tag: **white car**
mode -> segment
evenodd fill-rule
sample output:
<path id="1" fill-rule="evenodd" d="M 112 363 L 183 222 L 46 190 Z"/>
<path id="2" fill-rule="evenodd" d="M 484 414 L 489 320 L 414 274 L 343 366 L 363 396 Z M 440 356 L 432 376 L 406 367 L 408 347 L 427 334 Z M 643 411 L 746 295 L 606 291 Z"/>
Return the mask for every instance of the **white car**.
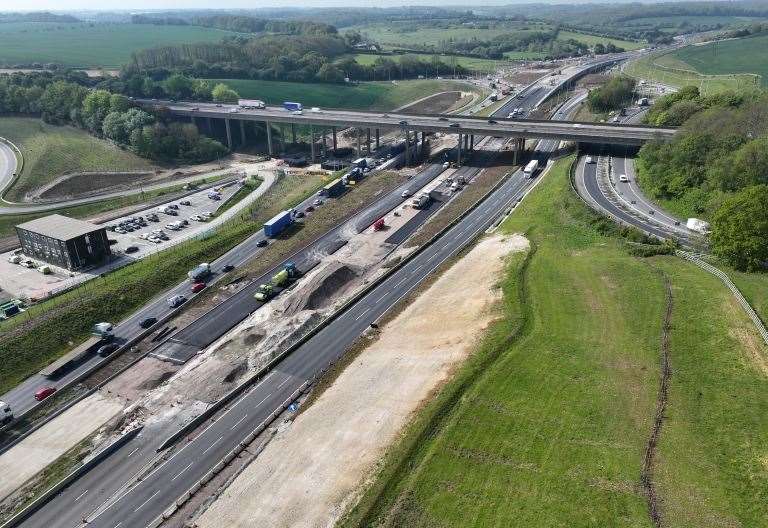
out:
<path id="1" fill-rule="evenodd" d="M 139 236 L 140 239 L 147 240 L 150 236 L 150 234 L 148 233 L 141 233 Z"/>
<path id="2" fill-rule="evenodd" d="M 401 197 L 406 198 L 411 196 L 412 194 L 412 193 L 409 189 L 405 189 L 401 194 Z"/>
<path id="3" fill-rule="evenodd" d="M 302 110 L 295 110 L 290 113 L 293 115 L 303 115 L 303 114 Z"/>
<path id="4" fill-rule="evenodd" d="M 174 231 L 179 230 L 179 226 L 178 228 L 175 224 L 168 224 L 164 227 L 167 229 L 172 230 Z"/>
<path id="5" fill-rule="evenodd" d="M 201 215 L 202 217 L 207 219 L 212 217 L 213 215 L 214 214 L 208 211 L 204 211 L 206 212 L 202 212 Z"/>
<path id="6" fill-rule="evenodd" d="M 587 156 L 585 160 L 586 165 L 587 164 L 591 164 L 595 163 L 594 158 L 591 156 Z"/>
<path id="7" fill-rule="evenodd" d="M 156 244 L 160 244 L 162 241 L 161 239 L 156 236 L 152 235 L 147 238 L 148 241 Z"/>
<path id="8" fill-rule="evenodd" d="M 198 221 L 198 222 L 202 220 L 202 217 L 199 215 L 194 215 L 189 218 L 192 221 Z"/>
<path id="9" fill-rule="evenodd" d="M 619 181 L 625 183 L 629 182 L 629 178 L 624 174 L 621 174 L 619 177 Z"/>

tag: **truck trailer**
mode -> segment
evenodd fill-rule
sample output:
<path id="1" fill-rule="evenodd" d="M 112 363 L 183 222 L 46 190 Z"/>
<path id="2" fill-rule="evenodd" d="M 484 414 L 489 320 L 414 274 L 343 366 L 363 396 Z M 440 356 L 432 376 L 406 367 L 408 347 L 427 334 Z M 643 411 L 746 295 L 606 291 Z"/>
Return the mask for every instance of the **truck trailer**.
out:
<path id="1" fill-rule="evenodd" d="M 289 111 L 302 111 L 303 107 L 301 103 L 295 102 L 291 102 L 287 101 L 283 103 L 284 110 L 285 109 Z"/>
<path id="2" fill-rule="evenodd" d="M 293 223 L 293 211 L 289 209 L 278 214 L 264 224 L 264 234 L 268 237 L 273 238 L 277 236 L 287 227 Z"/>
<path id="3" fill-rule="evenodd" d="M 14 417 L 12 410 L 9 404 L 8 404 L 0 400 L 0 426 L 4 426 L 8 424 L 13 421 Z"/>
<path id="4" fill-rule="evenodd" d="M 210 265 L 207 263 L 202 263 L 188 272 L 188 276 L 191 280 L 196 281 L 202 280 L 209 276 L 211 272 Z"/>
<path id="5" fill-rule="evenodd" d="M 258 100 L 242 99 L 238 99 L 238 106 L 243 109 L 264 109 L 266 106 L 264 101 Z"/>
<path id="6" fill-rule="evenodd" d="M 539 161 L 537 160 L 531 160 L 525 167 L 523 171 L 527 176 L 532 178 L 535 174 L 539 167 Z"/>
<path id="7" fill-rule="evenodd" d="M 710 224 L 703 220 L 695 218 L 688 218 L 686 223 L 686 227 L 691 230 L 705 235 L 710 233 Z"/>
<path id="8" fill-rule="evenodd" d="M 345 187 L 342 178 L 338 178 L 330 182 L 321 189 L 320 194 L 321 196 L 330 197 L 336 197 L 340 195 L 344 192 Z"/>

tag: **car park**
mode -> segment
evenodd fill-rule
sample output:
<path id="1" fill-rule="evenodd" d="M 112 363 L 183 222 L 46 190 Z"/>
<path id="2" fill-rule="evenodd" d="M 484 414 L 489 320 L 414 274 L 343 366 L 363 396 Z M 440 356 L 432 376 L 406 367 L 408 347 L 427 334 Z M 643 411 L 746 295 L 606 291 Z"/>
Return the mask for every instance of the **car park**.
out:
<path id="1" fill-rule="evenodd" d="M 154 317 L 150 317 L 143 319 L 139 324 L 140 328 L 146 329 L 150 327 L 156 323 L 157 319 Z"/>
<path id="2" fill-rule="evenodd" d="M 186 206 L 190 206 L 192 205 L 190 201 L 188 200 L 184 200 L 179 202 L 180 204 Z"/>
<path id="3" fill-rule="evenodd" d="M 213 215 L 214 214 L 208 211 L 206 211 L 201 213 L 201 216 L 207 219 L 212 217 Z"/>
<path id="4" fill-rule="evenodd" d="M 34 395 L 35 400 L 42 401 L 56 392 L 57 388 L 48 386 L 49 387 L 44 387 L 37 390 Z"/>

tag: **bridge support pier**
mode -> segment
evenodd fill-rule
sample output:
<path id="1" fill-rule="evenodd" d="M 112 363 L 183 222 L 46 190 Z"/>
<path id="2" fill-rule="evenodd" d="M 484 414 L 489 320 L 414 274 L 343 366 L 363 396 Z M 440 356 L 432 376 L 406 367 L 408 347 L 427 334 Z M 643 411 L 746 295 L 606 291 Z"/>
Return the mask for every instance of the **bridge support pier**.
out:
<path id="1" fill-rule="evenodd" d="M 426 132 L 422 130 L 421 137 L 421 152 L 422 158 L 425 154 L 426 138 Z"/>
<path id="2" fill-rule="evenodd" d="M 273 156 L 274 151 L 273 147 L 272 134 L 271 123 L 269 122 L 265 122 L 265 124 L 267 139 L 268 153 L 270 157 Z"/>
<path id="3" fill-rule="evenodd" d="M 206 128 L 209 135 L 212 135 L 213 129 L 212 122 L 212 118 L 208 117 L 206 117 Z"/>
<path id="4" fill-rule="evenodd" d="M 375 146 L 376 150 L 378 150 L 380 146 L 380 129 L 376 128 L 375 131 Z"/>
<path id="5" fill-rule="evenodd" d="M 366 134 L 366 150 L 368 155 L 370 156 L 371 152 L 371 129 L 367 127 Z"/>
<path id="6" fill-rule="evenodd" d="M 360 132 L 360 128 L 356 128 L 356 151 L 358 159 L 361 155 L 361 151 Z"/>
<path id="7" fill-rule="evenodd" d="M 227 144 L 229 149 L 232 150 L 233 146 L 231 131 L 230 120 L 231 119 L 225 118 L 225 124 L 227 140 Z"/>
<path id="8" fill-rule="evenodd" d="M 332 128 L 333 142 L 332 140 L 334 155 L 336 154 L 337 146 L 337 129 L 334 125 Z"/>
<path id="9" fill-rule="evenodd" d="M 323 158 L 327 158 L 327 148 L 326 133 L 327 133 L 326 129 L 322 129 L 322 156 Z"/>
<path id="10" fill-rule="evenodd" d="M 410 132 L 407 130 L 405 130 L 405 164 L 406 166 L 410 166 L 410 160 L 411 156 L 410 147 L 411 147 L 410 142 Z"/>
<path id="11" fill-rule="evenodd" d="M 291 123 L 291 129 L 292 139 L 292 143 L 295 144 L 297 143 L 296 130 L 295 124 L 293 123 Z"/>
<path id="12" fill-rule="evenodd" d="M 470 136 L 470 150 L 474 151 L 474 134 L 473 134 L 471 135 Z"/>
<path id="13" fill-rule="evenodd" d="M 460 167 L 461 165 L 462 143 L 462 134 L 460 133 L 458 134 L 457 155 L 457 166 Z"/>
<path id="14" fill-rule="evenodd" d="M 246 138 L 245 121 L 243 120 L 239 120 L 240 130 L 241 140 L 241 144 L 244 145 L 246 144 Z"/>
<path id="15" fill-rule="evenodd" d="M 315 135 L 314 126 L 310 124 L 310 133 L 311 155 L 311 162 L 313 165 L 316 161 L 316 156 Z"/>

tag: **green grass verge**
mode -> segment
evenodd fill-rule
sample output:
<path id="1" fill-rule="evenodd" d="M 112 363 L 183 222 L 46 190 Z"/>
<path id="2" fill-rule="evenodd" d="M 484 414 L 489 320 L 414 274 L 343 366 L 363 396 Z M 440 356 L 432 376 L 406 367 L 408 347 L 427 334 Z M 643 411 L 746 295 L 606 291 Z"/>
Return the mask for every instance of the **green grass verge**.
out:
<path id="1" fill-rule="evenodd" d="M 40 63 L 56 63 L 71 67 L 88 68 L 117 68 L 129 62 L 132 52 L 145 48 L 199 42 L 215 42 L 235 33 L 215 29 L 190 26 L 170 26 L 94 23 L 67 24 L 57 23 L 25 23 L 4 23 L 0 32 L 0 64 L 6 65 Z"/>
<path id="2" fill-rule="evenodd" d="M 763 87 L 768 86 L 768 55 L 766 51 L 768 47 L 768 34 L 753 37 L 715 42 L 698 46 L 687 46 L 670 54 L 693 70 L 706 75 L 748 74 L 760 75 Z"/>
<path id="3" fill-rule="evenodd" d="M 487 72 L 494 72 L 501 65 L 506 62 L 487 59 L 450 55 L 438 55 L 441 61 L 450 66 L 457 65 L 474 71 Z M 372 65 L 379 56 L 391 59 L 395 61 L 399 60 L 400 55 L 374 54 L 356 54 L 352 56 L 360 65 Z M 427 55 L 415 55 L 423 60 L 429 63 L 434 55 L 431 54 Z M 446 71 L 437 73 L 443 75 L 449 75 L 453 73 L 451 69 Z M 430 70 L 430 75 L 435 75 L 434 71 Z"/>
<path id="4" fill-rule="evenodd" d="M 118 270 L 102 278 L 92 280 L 74 290 L 33 306 L 22 316 L 12 318 L 0 324 L 0 393 L 5 392 L 30 375 L 38 371 L 89 335 L 90 328 L 98 321 L 118 321 L 134 311 L 160 292 L 179 282 L 190 269 L 201 262 L 210 262 L 258 230 L 264 222 L 279 212 L 305 199 L 326 182 L 320 178 L 309 178 L 303 176 L 286 176 L 272 186 L 251 208 L 252 217 L 245 213 L 222 226 L 211 237 L 186 242 Z"/>
<path id="5" fill-rule="evenodd" d="M 94 137 L 84 131 L 72 127 L 48 125 L 37 118 L 27 117 L 0 117 L 0 135 L 13 142 L 22 152 L 24 159 L 23 171 L 15 183 L 6 193 L 6 198 L 11 201 L 23 201 L 24 194 L 50 182 L 63 174 L 86 171 L 120 171 L 151 170 L 156 167 L 150 162 L 128 151 L 122 150 L 111 143 Z"/>
<path id="6" fill-rule="evenodd" d="M 765 376 L 758 371 L 745 348 L 732 334 L 734 326 L 749 332 L 748 321 L 732 305 L 730 294 L 714 277 L 675 257 L 654 257 L 646 261 L 630 256 L 620 239 L 597 233 L 617 231 L 589 210 L 573 195 L 567 177 L 568 160 L 559 163 L 502 227 L 507 232 L 526 232 L 535 249 L 527 258 L 514 255 L 502 283 L 504 298 L 499 321 L 491 327 L 473 355 L 419 414 L 387 456 L 378 476 L 340 526 L 479 527 L 495 526 L 652 527 L 639 477 L 655 411 L 660 372 L 662 318 L 666 306 L 662 270 L 672 282 L 673 306 L 670 337 L 672 374 L 667 412 L 655 461 L 654 475 L 666 527 L 763 526 L 768 519 L 768 463 Z"/>
<path id="7" fill-rule="evenodd" d="M 477 91 L 477 87 L 465 82 L 442 80 L 414 80 L 390 82 L 367 82 L 354 85 L 345 85 L 314 83 L 299 83 L 272 81 L 224 79 L 220 81 L 226 83 L 238 92 L 241 97 L 262 99 L 269 104 L 281 104 L 285 101 L 300 101 L 306 106 L 312 106 L 355 109 L 390 110 L 435 93 L 454 90 Z"/>

